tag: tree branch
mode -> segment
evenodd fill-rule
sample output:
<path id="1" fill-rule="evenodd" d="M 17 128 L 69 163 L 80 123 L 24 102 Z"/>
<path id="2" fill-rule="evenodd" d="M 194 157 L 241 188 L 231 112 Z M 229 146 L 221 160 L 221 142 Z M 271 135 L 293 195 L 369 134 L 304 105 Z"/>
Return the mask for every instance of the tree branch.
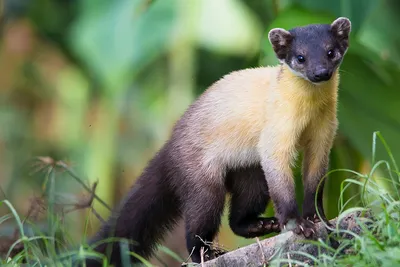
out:
<path id="1" fill-rule="evenodd" d="M 305 238 L 295 234 L 291 231 L 289 231 L 275 236 L 236 250 L 227 253 L 213 260 L 205 262 L 202 266 L 207 267 L 212 267 L 216 266 L 221 267 L 262 266 L 267 266 L 270 261 L 276 256 L 281 255 L 280 259 L 288 259 L 311 263 L 310 258 L 291 252 L 301 252 L 316 256 L 322 251 L 324 254 L 329 252 L 318 245 L 303 242 Z M 359 221 L 369 217 L 369 213 L 362 213 L 358 211 L 358 212 L 349 213 L 347 216 L 340 218 L 339 223 L 337 218 L 330 220 L 331 224 L 341 230 L 349 231 L 358 234 L 362 231 L 359 225 Z M 315 240 L 321 239 L 335 249 L 339 244 L 336 238 L 329 238 L 328 230 L 324 226 L 322 222 L 316 224 L 316 235 L 314 239 Z M 346 234 L 342 232 L 339 236 L 347 238 L 352 238 L 351 234 Z"/>

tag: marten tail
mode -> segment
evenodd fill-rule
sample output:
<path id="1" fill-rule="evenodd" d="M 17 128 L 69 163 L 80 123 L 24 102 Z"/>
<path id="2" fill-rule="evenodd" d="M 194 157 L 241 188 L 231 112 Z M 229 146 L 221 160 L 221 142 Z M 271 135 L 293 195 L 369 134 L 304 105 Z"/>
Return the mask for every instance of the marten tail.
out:
<path id="1" fill-rule="evenodd" d="M 175 191 L 168 181 L 168 169 L 167 159 L 161 150 L 148 166 L 121 204 L 119 210 L 113 214 L 92 239 L 89 243 L 93 244 L 110 237 L 125 238 L 135 243 L 129 246 L 130 250 L 144 258 L 148 258 L 154 253 L 157 243 L 161 241 L 167 231 L 172 229 L 181 215 L 179 200 Z M 109 256 L 109 261 L 116 266 L 121 266 L 121 252 L 118 240 L 99 245 L 93 250 Z M 91 259 L 86 262 L 87 266 L 101 266 L 101 261 Z M 130 257 L 131 262 L 140 262 L 135 256 Z"/>

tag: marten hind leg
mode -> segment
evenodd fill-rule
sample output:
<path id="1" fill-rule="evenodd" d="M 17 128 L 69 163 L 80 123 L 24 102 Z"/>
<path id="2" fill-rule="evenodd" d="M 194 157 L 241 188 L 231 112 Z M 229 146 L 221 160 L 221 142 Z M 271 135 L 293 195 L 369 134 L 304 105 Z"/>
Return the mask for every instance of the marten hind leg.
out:
<path id="1" fill-rule="evenodd" d="M 218 232 L 221 222 L 221 217 L 223 212 L 226 194 L 226 190 L 224 186 L 222 177 L 214 177 L 211 179 L 204 177 L 198 179 L 203 179 L 201 185 L 194 185 L 185 187 L 187 191 L 185 193 L 185 204 L 184 211 L 185 215 L 187 248 L 193 262 L 197 263 L 201 263 L 201 248 L 204 247 L 204 253 L 203 257 L 205 262 L 218 256 L 210 244 L 214 239 Z"/>
<path id="2" fill-rule="evenodd" d="M 274 217 L 266 218 L 261 216 L 265 210 L 269 200 L 268 186 L 262 169 L 260 165 L 239 169 L 228 172 L 226 183 L 228 189 L 231 194 L 231 199 L 229 220 L 230 226 L 233 232 L 238 235 L 247 238 L 251 238 L 261 236 L 275 232 L 280 232 L 279 221 Z"/>

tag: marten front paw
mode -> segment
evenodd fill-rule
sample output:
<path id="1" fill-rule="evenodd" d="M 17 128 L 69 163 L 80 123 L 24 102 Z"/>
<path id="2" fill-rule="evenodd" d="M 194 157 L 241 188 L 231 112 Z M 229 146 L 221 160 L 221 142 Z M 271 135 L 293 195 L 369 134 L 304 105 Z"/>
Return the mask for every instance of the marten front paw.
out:
<path id="1" fill-rule="evenodd" d="M 297 234 L 299 235 L 302 234 L 307 238 L 308 238 L 312 237 L 315 233 L 314 227 L 314 223 L 311 222 L 302 218 L 296 220 L 296 226 L 294 230 L 293 231 Z"/>
<path id="2" fill-rule="evenodd" d="M 315 233 L 314 227 L 314 223 L 302 218 L 296 218 L 298 219 L 291 220 L 282 226 L 281 227 L 285 230 L 292 230 L 295 234 L 299 235 L 302 234 L 307 238 L 308 238 L 312 237 Z"/>
<path id="3" fill-rule="evenodd" d="M 320 217 L 316 214 L 312 215 L 314 216 L 308 216 L 304 218 L 309 221 L 310 221 L 310 222 L 315 224 L 320 222 L 323 221 L 329 226 L 329 227 L 334 228 L 334 224 L 333 226 L 330 221 L 326 219 L 326 217 L 324 216 Z"/>
<path id="4" fill-rule="evenodd" d="M 313 216 L 309 216 L 305 217 L 305 219 L 313 223 L 317 223 L 321 222 L 321 218 L 317 216 L 319 215 L 315 214 Z M 325 220 L 322 218 L 325 222 L 327 220 Z"/>

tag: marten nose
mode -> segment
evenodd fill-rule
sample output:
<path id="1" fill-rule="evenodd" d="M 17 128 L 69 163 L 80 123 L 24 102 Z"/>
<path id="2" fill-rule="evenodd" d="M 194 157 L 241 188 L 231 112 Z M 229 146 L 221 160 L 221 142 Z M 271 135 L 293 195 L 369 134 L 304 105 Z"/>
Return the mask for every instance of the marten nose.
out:
<path id="1" fill-rule="evenodd" d="M 329 80 L 331 78 L 331 74 L 329 70 L 322 68 L 323 69 L 319 69 L 314 72 L 314 82 L 318 82 L 325 81 Z"/>

